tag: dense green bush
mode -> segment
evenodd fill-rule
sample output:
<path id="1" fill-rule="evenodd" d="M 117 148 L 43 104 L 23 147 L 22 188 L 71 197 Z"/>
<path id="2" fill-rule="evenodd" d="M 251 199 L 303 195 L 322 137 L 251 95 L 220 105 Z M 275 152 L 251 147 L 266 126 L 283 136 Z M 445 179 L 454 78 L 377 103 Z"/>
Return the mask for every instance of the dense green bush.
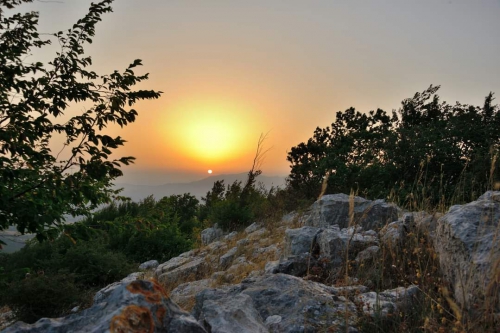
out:
<path id="1" fill-rule="evenodd" d="M 316 199 L 321 192 L 323 180 L 327 178 L 326 193 L 349 193 L 352 189 L 361 195 L 373 199 L 390 197 L 405 206 L 420 200 L 431 206 L 461 202 L 476 198 L 481 193 L 493 187 L 500 174 L 500 161 L 498 157 L 500 150 L 500 116 L 499 107 L 493 104 L 493 93 L 488 94 L 482 107 L 460 104 L 451 105 L 441 101 L 436 93 L 439 87 L 432 86 L 423 92 L 403 101 L 400 109 L 390 114 L 380 109 L 363 114 L 353 108 L 337 113 L 335 122 L 329 127 L 316 129 L 312 138 L 292 148 L 287 158 L 291 165 L 291 172 L 288 178 L 288 187 L 296 197 L 304 199 Z"/>
<path id="2" fill-rule="evenodd" d="M 8 291 L 2 292 L 2 301 L 12 309 L 18 319 L 28 323 L 32 323 L 43 317 L 58 317 L 69 312 L 72 307 L 78 304 L 81 300 L 82 291 L 78 289 L 71 276 L 58 274 L 49 276 L 36 274 L 19 281 L 11 282 L 8 286 Z"/>

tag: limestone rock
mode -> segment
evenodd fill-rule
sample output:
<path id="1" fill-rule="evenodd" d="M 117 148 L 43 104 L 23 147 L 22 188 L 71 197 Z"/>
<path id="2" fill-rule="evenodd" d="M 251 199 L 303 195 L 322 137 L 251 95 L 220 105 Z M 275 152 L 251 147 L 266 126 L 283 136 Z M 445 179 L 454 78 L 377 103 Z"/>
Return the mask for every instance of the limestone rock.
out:
<path id="1" fill-rule="evenodd" d="M 261 318 L 265 318 L 267 325 L 275 331 L 280 332 L 312 332 L 325 331 L 329 328 L 335 328 L 339 332 L 345 332 L 345 326 L 352 326 L 356 320 L 356 308 L 352 302 L 341 296 L 337 296 L 338 292 L 335 288 L 326 286 L 322 284 L 305 280 L 285 274 L 273 274 L 244 280 L 241 284 L 219 289 L 207 289 L 196 296 L 196 304 L 192 314 L 198 319 L 211 320 L 215 322 L 225 317 L 217 312 L 205 313 L 204 304 L 211 301 L 217 301 L 219 305 L 230 301 L 238 295 L 249 295 L 252 301 L 252 305 L 258 312 Z M 239 332 L 239 328 L 233 327 L 233 332 Z"/>
<path id="2" fill-rule="evenodd" d="M 299 255 L 305 253 L 311 253 L 316 237 L 321 230 L 320 228 L 306 226 L 301 228 L 291 229 L 287 229 L 285 232 L 285 241 L 284 256 L 287 257 L 291 255 Z"/>
<path id="3" fill-rule="evenodd" d="M 162 273 L 156 276 L 159 282 L 167 286 L 176 282 L 181 281 L 186 282 L 198 280 L 202 277 L 204 272 L 207 268 L 207 264 L 205 258 L 195 258 L 190 260 L 186 263 L 170 271 L 163 270 Z M 155 275 L 158 271 L 158 268 L 155 273 Z"/>
<path id="4" fill-rule="evenodd" d="M 493 192 L 489 191 L 477 199 L 479 200 L 463 205 L 452 206 L 446 214 L 438 220 L 434 239 L 434 245 L 439 257 L 440 266 L 446 279 L 451 284 L 456 301 L 462 306 L 474 313 L 476 308 L 485 304 L 484 299 L 494 300 L 492 304 L 487 304 L 493 312 L 500 313 L 500 292 L 498 276 L 500 269 L 500 245 L 498 233 L 500 229 L 500 192 Z"/>
<path id="5" fill-rule="evenodd" d="M 154 282 L 141 280 L 123 283 L 117 287 L 99 303 L 81 312 L 64 317 L 55 319 L 43 318 L 31 325 L 19 322 L 6 329 L 4 333 L 33 333 L 98 332 L 155 332 L 206 333 L 205 329 L 188 313 L 182 310 L 168 298 L 161 286 Z"/>
<path id="6" fill-rule="evenodd" d="M 353 228 L 355 227 L 340 229 L 337 225 L 329 226 L 318 235 L 317 240 L 320 257 L 328 259 L 331 267 L 340 267 L 345 260 L 346 251 L 348 251 L 349 259 L 354 259 L 358 253 L 370 246 L 376 245 L 378 241 L 376 237 L 372 236 L 371 233 L 366 234 L 359 228 Z"/>
<path id="7" fill-rule="evenodd" d="M 362 305 L 362 311 L 366 314 L 373 317 L 378 316 L 385 319 L 397 311 L 406 309 L 415 303 L 419 290 L 417 286 L 412 285 L 407 288 L 403 287 L 399 287 L 394 289 L 384 291 L 379 293 L 373 292 L 366 292 L 356 297 L 356 301 Z"/>
<path id="8" fill-rule="evenodd" d="M 351 222 L 349 213 L 350 205 L 350 199 L 349 195 L 343 194 L 331 194 L 323 196 L 312 205 L 303 220 L 305 225 L 324 228 L 336 224 L 342 229 L 354 224 L 362 226 L 366 230 L 379 228 L 393 221 L 397 220 L 399 207 L 381 200 L 372 201 L 356 196 L 353 197 L 353 219 Z"/>
<path id="9" fill-rule="evenodd" d="M 230 266 L 234 259 L 238 249 L 237 247 L 234 247 L 231 249 L 226 253 L 222 256 L 220 257 L 219 262 L 219 266 L 221 269 L 225 269 Z"/>
<path id="10" fill-rule="evenodd" d="M 380 250 L 379 246 L 375 245 L 373 245 L 358 253 L 358 254 L 355 259 L 356 263 L 360 263 L 372 261 L 376 258 Z"/>
<path id="11" fill-rule="evenodd" d="M 219 239 L 223 236 L 223 230 L 219 228 L 217 224 L 216 223 L 213 227 L 205 229 L 201 232 L 201 240 L 203 245 L 207 245 Z"/>
<path id="12" fill-rule="evenodd" d="M 140 270 L 150 270 L 155 269 L 159 266 L 159 262 L 156 260 L 150 260 L 141 264 L 139 267 Z"/>
<path id="13" fill-rule="evenodd" d="M 183 283 L 178 286 L 170 292 L 170 296 L 173 302 L 174 302 L 184 309 L 188 308 L 194 304 L 194 299 L 196 294 L 210 287 L 212 280 L 210 279 L 201 279 L 203 280 L 194 281 Z"/>
<path id="14" fill-rule="evenodd" d="M 201 314 L 199 320 L 209 332 L 216 333 L 231 333 L 235 332 L 242 333 L 264 333 L 269 331 L 264 324 L 260 315 L 253 305 L 252 300 L 248 295 L 243 294 L 239 294 L 228 299 L 205 300 L 202 305 Z"/>

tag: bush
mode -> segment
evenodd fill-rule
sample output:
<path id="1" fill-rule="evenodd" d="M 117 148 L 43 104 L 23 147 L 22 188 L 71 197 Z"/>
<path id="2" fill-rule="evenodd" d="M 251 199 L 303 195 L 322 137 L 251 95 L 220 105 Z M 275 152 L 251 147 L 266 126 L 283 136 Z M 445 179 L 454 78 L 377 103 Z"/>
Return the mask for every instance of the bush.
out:
<path id="1" fill-rule="evenodd" d="M 390 114 L 380 109 L 366 113 L 358 112 L 353 108 L 337 113 L 335 122 L 329 127 L 316 129 L 312 138 L 292 148 L 286 159 L 292 164 L 287 186 L 298 197 L 315 200 L 320 193 L 325 178 L 328 185 L 325 193 L 350 193 L 351 189 L 369 199 L 390 198 L 411 209 L 420 209 L 424 207 L 414 207 L 414 202 L 424 202 L 431 206 L 465 202 L 494 187 L 500 175 L 500 131 L 500 108 L 493 104 L 493 93 L 488 94 L 482 107 L 460 104 L 451 105 L 440 101 L 437 94 L 438 87 L 432 87 L 403 101 L 400 109 Z"/>
<path id="2" fill-rule="evenodd" d="M 10 283 L 8 293 L 2 294 L 3 302 L 13 310 L 18 319 L 28 323 L 32 323 L 43 317 L 58 317 L 69 312 L 69 310 L 79 302 L 81 293 L 75 285 L 71 276 L 67 275 L 39 276 L 35 275 L 19 281 Z"/>

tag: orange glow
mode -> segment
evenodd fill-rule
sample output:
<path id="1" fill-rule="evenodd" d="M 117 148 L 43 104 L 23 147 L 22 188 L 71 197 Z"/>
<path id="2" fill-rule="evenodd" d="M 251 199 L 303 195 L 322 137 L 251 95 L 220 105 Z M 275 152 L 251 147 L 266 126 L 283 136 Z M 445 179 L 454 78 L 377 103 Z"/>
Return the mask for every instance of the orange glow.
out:
<path id="1" fill-rule="evenodd" d="M 174 143 L 175 149 L 180 155 L 201 163 L 222 163 L 248 154 L 249 150 L 254 149 L 255 141 L 261 131 L 262 126 L 255 118 L 255 111 L 242 103 L 208 100 L 202 101 L 196 100 L 178 104 L 165 113 L 161 125 L 163 133 L 167 133 L 165 139 L 169 142 Z"/>

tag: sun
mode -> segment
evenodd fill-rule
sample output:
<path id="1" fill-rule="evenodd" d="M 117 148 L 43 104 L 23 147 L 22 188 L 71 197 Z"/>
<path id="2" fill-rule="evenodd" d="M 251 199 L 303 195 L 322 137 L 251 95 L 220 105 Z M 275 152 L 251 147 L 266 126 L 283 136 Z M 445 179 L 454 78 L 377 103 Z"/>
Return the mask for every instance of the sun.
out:
<path id="1" fill-rule="evenodd" d="M 176 148 L 182 155 L 196 160 L 201 163 L 218 163 L 230 159 L 238 159 L 248 151 L 253 149 L 253 140 L 257 135 L 255 129 L 262 127 L 252 115 L 256 113 L 253 108 L 242 103 L 209 100 L 199 101 L 195 100 L 190 102 L 180 103 L 172 108 L 163 124 L 168 126 L 163 131 L 166 135 L 166 139 L 170 142 L 176 142 Z"/>
<path id="2" fill-rule="evenodd" d="M 208 174 L 212 174 L 213 171 L 210 169 L 208 170 Z"/>

